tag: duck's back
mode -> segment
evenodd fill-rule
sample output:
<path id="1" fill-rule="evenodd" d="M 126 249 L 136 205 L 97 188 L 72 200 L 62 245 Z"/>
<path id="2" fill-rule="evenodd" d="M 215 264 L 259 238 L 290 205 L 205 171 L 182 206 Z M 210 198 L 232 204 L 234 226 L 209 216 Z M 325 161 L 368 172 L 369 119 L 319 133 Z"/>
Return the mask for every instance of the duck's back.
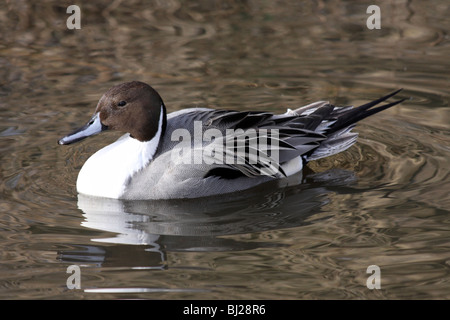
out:
<path id="1" fill-rule="evenodd" d="M 249 177 L 239 171 L 234 169 L 225 163 L 205 160 L 204 147 L 210 144 L 210 140 L 204 140 L 204 131 L 213 129 L 225 136 L 227 127 L 213 125 L 213 120 L 228 111 L 224 111 L 202 108 L 193 108 L 172 113 L 168 115 L 166 130 L 155 157 L 148 166 L 133 176 L 130 180 L 123 197 L 127 199 L 159 199 L 182 198 L 194 198 L 227 193 L 244 190 L 274 179 L 274 177 L 263 175 L 256 177 Z"/>

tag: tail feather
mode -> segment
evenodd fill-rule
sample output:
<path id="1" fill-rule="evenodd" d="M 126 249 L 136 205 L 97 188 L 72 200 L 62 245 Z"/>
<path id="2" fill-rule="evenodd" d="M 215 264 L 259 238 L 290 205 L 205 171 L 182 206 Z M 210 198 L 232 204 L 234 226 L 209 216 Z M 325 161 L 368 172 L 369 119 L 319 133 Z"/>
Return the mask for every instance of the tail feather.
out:
<path id="1" fill-rule="evenodd" d="M 393 96 L 403 89 L 399 89 L 387 95 L 356 108 L 337 108 L 330 114 L 329 123 L 325 128 L 324 133 L 327 137 L 326 139 L 322 141 L 318 147 L 305 156 L 306 161 L 314 160 L 334 155 L 347 149 L 355 143 L 357 138 L 358 134 L 351 131 L 358 121 L 403 102 L 405 99 L 399 100 L 379 106 L 375 107 L 377 105 Z"/>
<path id="2" fill-rule="evenodd" d="M 371 108 L 395 95 L 403 89 L 399 89 L 387 95 L 366 104 L 360 106 L 356 108 L 353 108 L 343 112 L 331 114 L 335 116 L 336 121 L 330 128 L 328 132 L 331 133 L 335 132 L 343 128 L 353 124 L 359 121 L 372 115 L 396 105 L 404 101 L 405 99 L 398 100 L 384 105 L 373 108 Z"/>
<path id="3" fill-rule="evenodd" d="M 350 132 L 351 129 L 346 128 L 337 132 L 330 137 L 324 141 L 309 155 L 305 156 L 305 160 L 311 161 L 330 156 L 344 151 L 352 146 L 356 141 L 359 133 Z"/>

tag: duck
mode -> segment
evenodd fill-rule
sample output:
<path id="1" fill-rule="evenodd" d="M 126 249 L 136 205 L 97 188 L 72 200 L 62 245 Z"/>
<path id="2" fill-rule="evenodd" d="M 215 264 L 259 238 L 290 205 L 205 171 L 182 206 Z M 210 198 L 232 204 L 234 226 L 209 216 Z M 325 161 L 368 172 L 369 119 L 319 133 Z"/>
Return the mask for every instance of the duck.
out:
<path id="1" fill-rule="evenodd" d="M 86 124 L 58 140 L 59 145 L 69 145 L 108 130 L 114 130 L 124 133 L 119 139 L 99 150 L 89 157 L 80 170 L 76 183 L 77 192 L 87 196 L 127 200 L 145 200 L 199 198 L 241 192 L 271 181 L 282 181 L 301 172 L 307 163 L 345 151 L 357 141 L 358 133 L 351 131 L 360 120 L 401 103 L 405 98 L 390 102 L 384 102 L 402 90 L 400 89 L 358 107 L 348 106 L 335 106 L 327 101 L 318 101 L 280 114 L 264 111 L 249 111 L 203 108 L 188 108 L 168 113 L 162 98 L 154 88 L 140 80 L 118 84 L 107 90 L 99 100 L 93 115 Z"/>

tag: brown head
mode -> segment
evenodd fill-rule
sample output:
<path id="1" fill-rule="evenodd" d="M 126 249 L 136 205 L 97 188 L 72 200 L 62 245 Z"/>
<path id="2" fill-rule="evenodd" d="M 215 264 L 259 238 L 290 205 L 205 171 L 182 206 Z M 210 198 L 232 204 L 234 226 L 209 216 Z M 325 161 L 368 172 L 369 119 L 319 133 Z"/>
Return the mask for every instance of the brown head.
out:
<path id="1" fill-rule="evenodd" d="M 149 141 L 155 136 L 158 130 L 160 118 L 163 122 L 162 127 L 163 133 L 166 125 L 166 112 L 164 104 L 158 93 L 150 86 L 142 82 L 136 81 L 123 83 L 110 88 L 100 99 L 97 105 L 94 115 L 88 123 L 65 137 L 59 140 L 59 144 L 69 144 L 75 142 L 109 129 L 130 133 L 130 136 L 140 141 Z"/>

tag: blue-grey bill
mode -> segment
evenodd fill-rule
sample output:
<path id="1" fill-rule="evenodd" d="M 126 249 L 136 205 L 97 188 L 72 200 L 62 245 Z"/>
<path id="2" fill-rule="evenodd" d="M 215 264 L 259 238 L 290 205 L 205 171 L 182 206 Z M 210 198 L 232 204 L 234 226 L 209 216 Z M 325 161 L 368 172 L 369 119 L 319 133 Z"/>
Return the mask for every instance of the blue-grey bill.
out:
<path id="1" fill-rule="evenodd" d="M 78 129 L 66 136 L 62 138 L 57 142 L 61 145 L 66 145 L 77 142 L 86 138 L 97 134 L 107 129 L 107 127 L 102 124 L 100 118 L 99 113 L 96 113 L 86 125 Z"/>

